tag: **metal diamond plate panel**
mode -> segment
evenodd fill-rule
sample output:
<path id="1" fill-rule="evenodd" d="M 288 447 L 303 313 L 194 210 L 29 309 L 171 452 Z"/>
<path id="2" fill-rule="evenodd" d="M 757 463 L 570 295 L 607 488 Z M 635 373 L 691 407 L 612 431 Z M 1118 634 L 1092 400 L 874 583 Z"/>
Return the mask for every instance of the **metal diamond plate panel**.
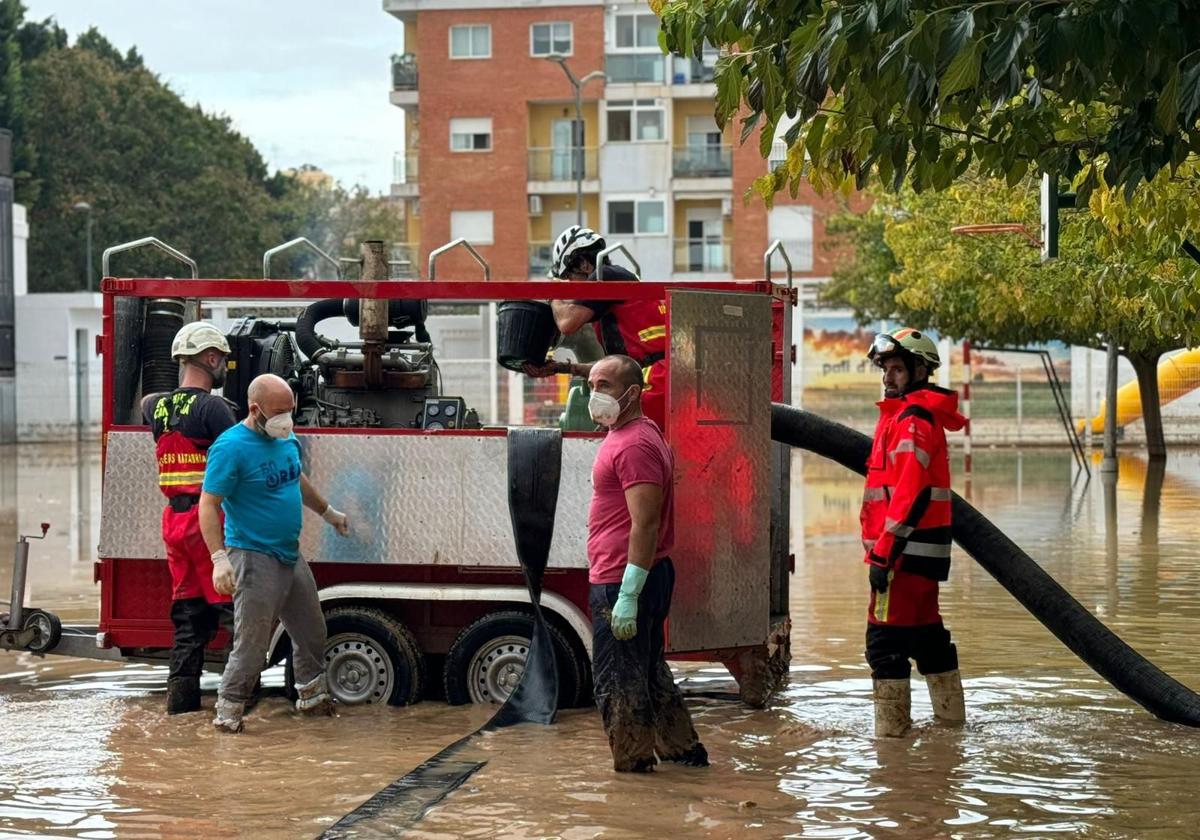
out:
<path id="1" fill-rule="evenodd" d="M 351 519 L 352 535 L 342 539 L 316 517 L 306 513 L 300 548 L 310 561 L 463 565 L 517 566 L 507 502 L 507 443 L 504 437 L 345 435 L 301 435 L 307 475 L 329 500 Z M 156 486 L 153 442 L 148 432 L 114 432 L 109 435 L 103 494 L 100 556 L 166 558 L 159 530 L 163 499 Z M 586 568 L 587 511 L 591 495 L 591 467 L 598 441 L 574 438 L 563 441 L 563 469 L 550 565 L 559 568 Z"/>
<path id="2" fill-rule="evenodd" d="M 763 643 L 768 633 L 770 586 L 771 447 L 770 430 L 771 348 L 771 299 L 762 295 L 679 291 L 670 294 L 671 363 L 670 382 L 671 441 L 676 455 L 675 542 L 676 587 L 670 618 L 669 646 L 672 651 L 703 650 Z"/>

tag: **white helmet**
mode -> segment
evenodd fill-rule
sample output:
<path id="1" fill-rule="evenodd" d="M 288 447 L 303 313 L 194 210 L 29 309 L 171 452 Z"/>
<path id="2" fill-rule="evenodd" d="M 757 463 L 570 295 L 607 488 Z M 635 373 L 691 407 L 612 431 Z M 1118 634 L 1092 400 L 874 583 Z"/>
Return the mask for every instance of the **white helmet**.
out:
<path id="1" fill-rule="evenodd" d="M 556 240 L 553 247 L 552 258 L 551 277 L 561 278 L 565 275 L 570 258 L 579 251 L 598 245 L 604 248 L 604 239 L 592 229 L 578 225 L 573 225 L 563 231 Z"/>
<path id="2" fill-rule="evenodd" d="M 227 355 L 231 352 L 225 336 L 217 327 L 207 321 L 196 321 L 185 325 L 179 330 L 173 341 L 171 350 L 173 359 L 177 361 L 194 356 L 208 349 L 216 349 Z"/>

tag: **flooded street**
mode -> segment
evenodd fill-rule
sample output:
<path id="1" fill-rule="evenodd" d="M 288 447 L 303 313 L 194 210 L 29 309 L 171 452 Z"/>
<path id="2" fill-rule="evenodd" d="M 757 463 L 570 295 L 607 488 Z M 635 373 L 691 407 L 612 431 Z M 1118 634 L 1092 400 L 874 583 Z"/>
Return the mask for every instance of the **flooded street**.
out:
<path id="1" fill-rule="evenodd" d="M 816 838 L 1070 836 L 1109 838 L 1196 837 L 1200 816 L 1200 731 L 1159 722 L 1097 677 L 966 556 L 958 552 L 942 596 L 943 614 L 959 648 L 970 722 L 961 731 L 933 726 L 924 683 L 914 674 L 914 735 L 885 743 L 872 739 L 871 682 L 862 654 L 867 590 L 857 531 L 861 480 L 829 462 L 797 455 L 793 475 L 793 660 L 790 684 L 769 710 L 752 711 L 721 696 L 734 688 L 724 669 L 688 665 L 678 671 L 714 766 L 706 770 L 667 766 L 651 776 L 615 775 L 595 710 L 567 711 L 553 727 L 525 726 L 482 735 L 463 757 L 488 763 L 412 827 L 377 820 L 362 833 L 430 838 L 812 837 Z M 4 654 L 0 654 L 0 836 L 105 837 L 313 837 L 377 791 L 488 719 L 492 710 L 427 702 L 408 708 L 344 708 L 337 719 L 295 719 L 282 695 L 269 695 L 249 714 L 246 734 L 221 737 L 212 731 L 209 714 L 165 716 L 165 668 Z M 1127 642 L 1188 687 L 1200 688 L 1194 638 L 1200 631 L 1200 451 L 1175 451 L 1161 473 L 1135 455 L 1123 456 L 1117 486 L 1075 482 L 1067 451 L 977 452 L 969 499 Z M 29 599 L 69 620 L 95 622 L 99 591 L 92 582 L 92 548 L 98 539 L 99 452 L 92 446 L 23 447 L 0 466 L 0 489 L 8 506 L 19 488 L 20 510 L 0 509 L 0 584 L 7 593 L 15 525 L 25 534 L 50 520 L 50 537 L 31 548 Z M 211 708 L 216 677 L 207 675 L 205 705 Z M 968 492 L 955 462 L 955 490 Z"/>

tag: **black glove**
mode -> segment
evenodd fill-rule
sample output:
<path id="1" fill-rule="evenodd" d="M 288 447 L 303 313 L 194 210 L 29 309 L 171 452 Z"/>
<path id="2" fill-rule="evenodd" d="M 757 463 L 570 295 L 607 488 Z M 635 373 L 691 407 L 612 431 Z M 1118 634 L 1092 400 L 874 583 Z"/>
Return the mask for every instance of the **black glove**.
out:
<path id="1" fill-rule="evenodd" d="M 877 593 L 882 594 L 887 591 L 889 584 L 889 577 L 890 569 L 886 567 L 871 565 L 869 575 L 870 587 Z"/>

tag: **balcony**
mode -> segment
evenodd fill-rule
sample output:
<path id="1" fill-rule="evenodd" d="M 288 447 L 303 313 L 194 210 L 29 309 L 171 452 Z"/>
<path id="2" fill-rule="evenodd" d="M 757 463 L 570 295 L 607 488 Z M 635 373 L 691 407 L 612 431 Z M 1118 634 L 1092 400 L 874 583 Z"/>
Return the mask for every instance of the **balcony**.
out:
<path id="1" fill-rule="evenodd" d="M 392 90 L 390 98 L 392 104 L 402 107 L 415 107 L 417 103 L 418 79 L 418 72 L 415 54 L 411 53 L 392 55 Z"/>
<path id="2" fill-rule="evenodd" d="M 703 84 L 710 84 L 714 83 L 715 54 L 710 55 L 706 52 L 704 60 L 700 61 L 694 59 L 675 57 L 673 63 L 672 81 L 674 85 Z"/>
<path id="3" fill-rule="evenodd" d="M 727 145 L 691 145 L 674 148 L 673 153 L 673 173 L 676 178 L 729 178 L 732 173 L 732 147 Z"/>
<path id="4" fill-rule="evenodd" d="M 608 84 L 620 84 L 639 83 L 664 84 L 666 80 L 666 56 L 655 53 L 633 53 L 631 54 L 611 54 L 606 56 L 605 70 Z"/>
<path id="5" fill-rule="evenodd" d="M 393 158 L 393 178 L 391 188 L 391 196 L 395 198 L 415 198 L 418 194 L 418 156 L 415 150 L 403 152 L 395 152 Z"/>
<path id="6" fill-rule="evenodd" d="M 706 238 L 676 240 L 674 248 L 674 271 L 678 273 L 699 274 L 728 274 L 731 266 L 731 243 L 719 237 L 704 237 Z"/>
<path id="7" fill-rule="evenodd" d="M 547 279 L 552 263 L 552 242 L 529 242 L 529 279 Z"/>
<path id="8" fill-rule="evenodd" d="M 420 279 L 419 270 L 419 245 L 415 243 L 393 243 L 390 250 L 389 261 L 389 279 L 413 280 Z"/>
<path id="9" fill-rule="evenodd" d="M 530 148 L 528 152 L 528 189 L 529 193 L 548 194 L 574 193 L 577 173 L 582 168 L 583 191 L 591 193 L 599 191 L 598 172 L 598 149 L 594 147 Z"/>

